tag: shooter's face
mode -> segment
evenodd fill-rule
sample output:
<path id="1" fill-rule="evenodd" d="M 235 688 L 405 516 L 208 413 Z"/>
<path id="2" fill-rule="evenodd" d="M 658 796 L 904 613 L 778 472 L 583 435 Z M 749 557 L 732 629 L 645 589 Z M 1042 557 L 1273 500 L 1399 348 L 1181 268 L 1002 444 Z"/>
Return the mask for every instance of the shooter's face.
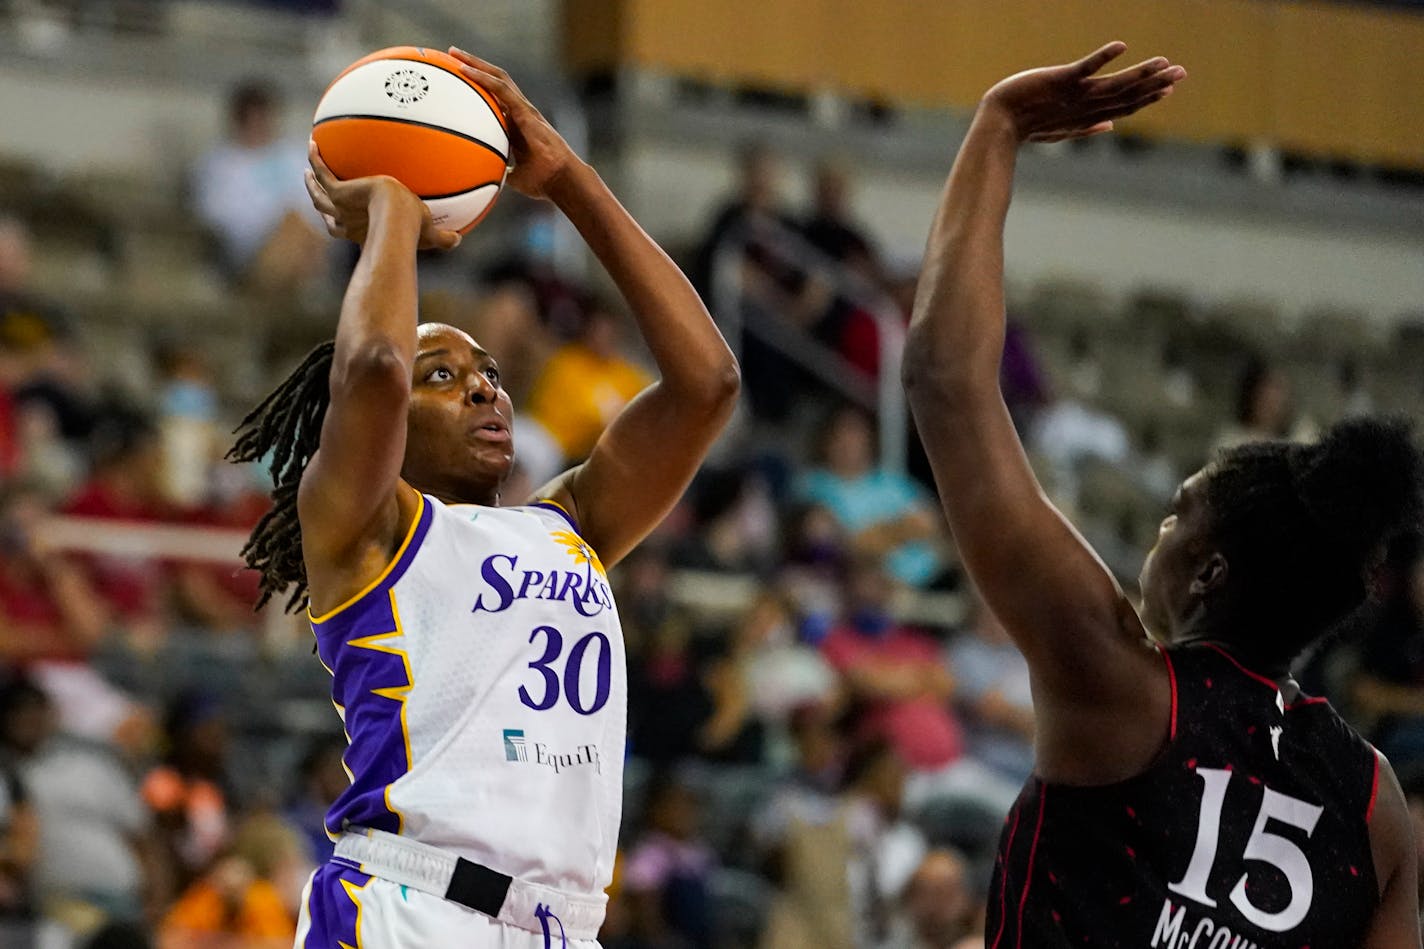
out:
<path id="1" fill-rule="evenodd" d="M 497 500 L 499 488 L 511 471 L 514 458 L 512 401 L 500 385 L 500 372 L 494 360 L 466 332 L 444 324 L 429 323 L 419 326 L 408 426 L 406 450 L 402 474 L 417 489 L 459 502 L 489 504 Z"/>

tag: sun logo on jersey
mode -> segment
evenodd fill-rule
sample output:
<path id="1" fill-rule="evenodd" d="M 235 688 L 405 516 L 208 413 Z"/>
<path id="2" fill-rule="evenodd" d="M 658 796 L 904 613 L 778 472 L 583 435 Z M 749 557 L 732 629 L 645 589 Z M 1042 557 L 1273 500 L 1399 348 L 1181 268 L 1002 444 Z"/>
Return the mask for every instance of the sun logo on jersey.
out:
<path id="1" fill-rule="evenodd" d="M 591 580 L 590 572 L 595 571 L 606 580 L 606 572 L 596 552 L 580 537 L 571 531 L 554 531 L 551 536 L 558 543 L 563 546 L 573 559 L 576 565 L 587 565 L 590 569 L 586 573 L 586 580 Z"/>

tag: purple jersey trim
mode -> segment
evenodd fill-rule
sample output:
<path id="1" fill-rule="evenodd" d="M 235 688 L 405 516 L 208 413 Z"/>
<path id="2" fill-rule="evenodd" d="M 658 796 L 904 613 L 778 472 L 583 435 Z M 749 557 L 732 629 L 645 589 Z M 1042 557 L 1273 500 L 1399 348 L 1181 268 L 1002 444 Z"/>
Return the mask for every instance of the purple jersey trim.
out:
<path id="1" fill-rule="evenodd" d="M 567 522 L 575 534 L 582 536 L 578 525 L 568 510 L 563 506 L 557 502 L 547 499 L 542 499 L 534 502 L 531 506 L 542 508 L 552 511 L 558 515 Z"/>

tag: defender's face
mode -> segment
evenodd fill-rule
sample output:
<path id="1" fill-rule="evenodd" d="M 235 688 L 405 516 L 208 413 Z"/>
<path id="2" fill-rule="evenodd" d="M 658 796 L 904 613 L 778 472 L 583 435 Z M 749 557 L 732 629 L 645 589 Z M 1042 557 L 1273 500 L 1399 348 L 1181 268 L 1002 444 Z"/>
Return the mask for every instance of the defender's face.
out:
<path id="1" fill-rule="evenodd" d="M 1149 633 L 1158 640 L 1169 644 L 1176 639 L 1193 607 L 1192 583 L 1211 553 L 1208 533 L 1209 515 L 1204 496 L 1207 474 L 1204 470 L 1191 476 L 1177 490 L 1168 513 L 1161 525 L 1157 542 L 1145 559 L 1139 580 L 1142 597 L 1142 620 Z"/>
<path id="2" fill-rule="evenodd" d="M 514 464 L 512 401 L 500 385 L 499 371 L 494 359 L 465 332 L 444 324 L 430 323 L 419 327 L 402 476 L 414 486 L 447 499 L 473 503 L 492 503 Z"/>

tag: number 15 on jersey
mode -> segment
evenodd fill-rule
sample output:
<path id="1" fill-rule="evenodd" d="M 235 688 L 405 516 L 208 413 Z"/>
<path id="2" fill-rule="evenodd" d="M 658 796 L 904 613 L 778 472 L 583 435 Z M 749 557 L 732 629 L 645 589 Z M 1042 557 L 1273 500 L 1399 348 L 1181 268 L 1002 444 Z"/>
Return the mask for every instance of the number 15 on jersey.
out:
<path id="1" fill-rule="evenodd" d="M 1313 900 L 1314 876 L 1307 856 L 1296 842 L 1267 828 L 1272 821 L 1303 831 L 1307 840 L 1313 832 L 1324 808 L 1263 787 L 1263 796 L 1252 830 L 1241 857 L 1243 861 L 1256 861 L 1269 864 L 1283 875 L 1290 894 L 1286 907 L 1276 912 L 1265 911 L 1253 902 L 1248 891 L 1249 869 L 1243 872 L 1229 893 L 1229 901 L 1252 924 L 1271 932 L 1285 932 L 1299 925 L 1307 916 Z M 1217 901 L 1206 891 L 1217 857 L 1225 797 L 1233 776 L 1230 770 L 1198 767 L 1196 771 L 1204 785 L 1195 845 L 1187 868 L 1181 879 L 1168 885 L 1169 890 L 1208 907 L 1217 907 Z"/>

